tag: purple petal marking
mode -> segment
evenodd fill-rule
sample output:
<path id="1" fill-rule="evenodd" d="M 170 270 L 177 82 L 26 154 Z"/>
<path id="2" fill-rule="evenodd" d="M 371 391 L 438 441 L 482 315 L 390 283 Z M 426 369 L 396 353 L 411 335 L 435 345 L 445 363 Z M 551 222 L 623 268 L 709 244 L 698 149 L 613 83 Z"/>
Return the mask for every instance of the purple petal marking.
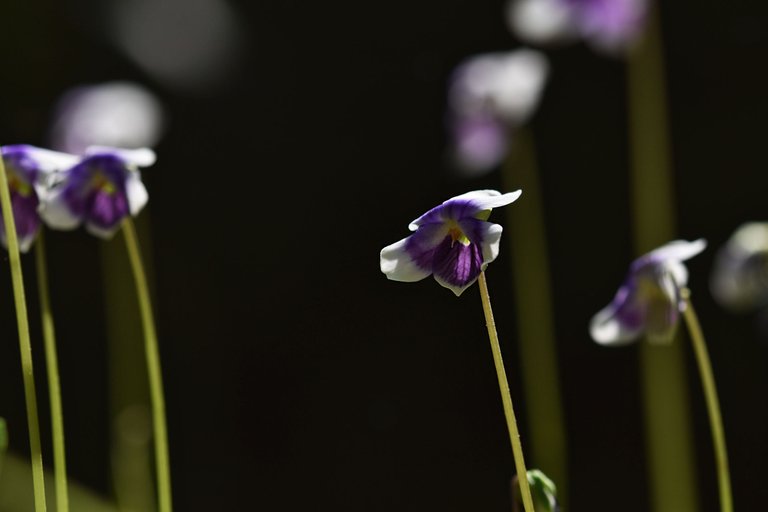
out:
<path id="1" fill-rule="evenodd" d="M 24 252 L 39 231 L 40 221 L 38 210 L 39 200 L 34 187 L 34 183 L 39 173 L 38 167 L 35 161 L 31 159 L 26 151 L 26 146 L 20 145 L 2 147 L 2 157 L 6 167 L 9 186 L 16 233 Z M 7 240 L 4 222 L 0 221 L 0 240 L 7 247 Z M 3 219 L 1 211 L 0 219 Z"/>
<path id="2" fill-rule="evenodd" d="M 419 229 L 406 239 L 405 245 L 405 249 L 412 260 L 418 267 L 431 272 L 433 268 L 434 251 L 446 236 L 446 229 L 442 222 L 437 222 L 420 226 Z"/>
<path id="3" fill-rule="evenodd" d="M 449 235 L 434 251 L 433 260 L 433 273 L 447 283 L 457 287 L 463 287 L 473 282 L 480 274 L 483 261 L 482 252 L 477 244 L 471 243 L 466 246 L 459 242 L 454 242 Z"/>
<path id="4" fill-rule="evenodd" d="M 38 207 L 39 201 L 35 194 L 24 196 L 12 190 L 11 200 L 17 237 L 21 246 L 28 246 L 37 234 L 40 226 L 40 219 L 38 213 Z M 0 238 L 4 246 L 7 246 L 7 241 L 4 220 L 0 211 Z"/>
<path id="5" fill-rule="evenodd" d="M 644 303 L 639 299 L 636 284 L 633 279 L 629 279 L 618 291 L 611 304 L 614 309 L 614 316 L 621 325 L 629 331 L 635 331 L 640 329 L 644 326 L 646 317 L 646 308 Z"/>
<path id="6" fill-rule="evenodd" d="M 623 45 L 633 40 L 639 33 L 645 21 L 647 6 L 647 0 L 563 0 L 567 5 L 571 6 L 585 35 L 589 37 L 593 37 L 599 42 L 610 46 Z"/>
<path id="7" fill-rule="evenodd" d="M 107 230 L 114 228 L 121 220 L 129 214 L 129 208 L 126 190 L 126 182 L 129 171 L 122 160 L 114 155 L 100 154 L 85 159 L 69 171 L 63 194 L 64 202 L 74 215 L 86 220 L 100 228 Z"/>

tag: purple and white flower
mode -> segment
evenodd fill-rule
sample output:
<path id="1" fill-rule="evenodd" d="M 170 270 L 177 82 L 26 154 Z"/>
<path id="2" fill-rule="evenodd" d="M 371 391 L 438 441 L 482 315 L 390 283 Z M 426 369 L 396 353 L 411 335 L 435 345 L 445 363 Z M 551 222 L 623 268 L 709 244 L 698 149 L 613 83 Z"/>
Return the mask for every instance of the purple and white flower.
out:
<path id="1" fill-rule="evenodd" d="M 448 120 L 454 147 L 454 159 L 460 169 L 473 174 L 491 169 L 503 159 L 507 151 L 510 130 L 523 125 L 531 116 L 538 105 L 548 73 L 549 65 L 545 56 L 540 52 L 528 49 L 520 49 L 515 51 L 484 54 L 471 57 L 459 65 L 453 74 L 448 92 L 449 102 Z"/>
<path id="2" fill-rule="evenodd" d="M 504 194 L 494 190 L 477 190 L 451 198 L 410 223 L 409 228 L 413 234 L 383 249 L 380 254 L 380 269 L 391 281 L 414 282 L 432 275 L 440 285 L 450 289 L 458 296 L 476 281 L 482 271 L 498 256 L 502 226 L 487 221 L 492 209 L 512 203 L 522 194 L 520 190 Z"/>
<path id="3" fill-rule="evenodd" d="M 121 221 L 129 215 L 136 216 L 148 201 L 148 194 L 142 182 L 138 168 L 152 165 L 155 160 L 155 153 L 148 148 L 136 149 L 123 149 L 103 147 L 90 147 L 79 162 L 65 171 L 54 175 L 41 202 L 40 215 L 47 225 L 54 229 L 70 230 L 84 223 L 90 233 L 103 238 L 110 238 L 120 226 Z"/>
<path id="4" fill-rule="evenodd" d="M 67 168 L 77 162 L 77 157 L 32 146 L 19 144 L 1 147 L 3 161 L 5 165 L 19 247 L 22 252 L 27 252 L 35 239 L 40 227 L 39 209 L 41 198 L 45 193 L 45 183 L 52 174 Z M 0 221 L 0 242 L 7 248 L 7 241 L 4 223 Z"/>
<path id="5" fill-rule="evenodd" d="M 750 222 L 743 225 L 733 234 L 724 247 L 721 248 L 716 257 L 714 270 L 711 278 L 710 287 L 714 297 L 720 304 L 735 312 L 745 312 L 765 307 L 768 303 L 768 222 Z"/>
<path id="6" fill-rule="evenodd" d="M 671 242 L 635 260 L 631 265 L 627 277 L 611 303 L 594 316 L 590 325 L 591 336 L 598 343 L 604 345 L 621 345 L 629 343 L 644 335 L 652 342 L 670 342 L 679 322 L 680 313 L 685 309 L 685 302 L 681 295 L 681 289 L 687 285 L 688 273 L 682 262 L 702 252 L 706 246 L 706 242 L 702 239 L 691 242 L 680 240 Z"/>
<path id="7" fill-rule="evenodd" d="M 649 7 L 648 0 L 512 0 L 508 3 L 507 12 L 508 22 L 512 30 L 522 38 L 534 44 L 544 44 L 581 38 L 585 39 L 596 49 L 612 53 L 617 53 L 631 46 L 637 39 L 643 28 Z"/>

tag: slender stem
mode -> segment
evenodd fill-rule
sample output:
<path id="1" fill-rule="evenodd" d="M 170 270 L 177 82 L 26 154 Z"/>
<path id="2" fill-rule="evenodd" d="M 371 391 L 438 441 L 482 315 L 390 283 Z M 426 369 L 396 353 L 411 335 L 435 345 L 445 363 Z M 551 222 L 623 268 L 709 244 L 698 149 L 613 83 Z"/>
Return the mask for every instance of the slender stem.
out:
<path id="1" fill-rule="evenodd" d="M 675 215 L 671 157 L 667 116 L 666 83 L 664 69 L 663 40 L 657 3 L 652 0 L 645 32 L 640 43 L 628 57 L 627 70 L 631 172 L 630 179 L 634 222 L 635 252 L 641 255 L 675 237 Z M 684 352 L 682 343 L 678 339 L 667 345 L 644 343 L 640 346 L 640 371 L 644 398 L 650 508 L 658 512 L 694 512 L 699 509 L 696 491 L 695 467 Z"/>
<path id="2" fill-rule="evenodd" d="M 529 457 L 557 483 L 560 502 L 567 509 L 568 482 L 567 443 L 560 387 L 554 317 L 543 201 L 539 180 L 534 137 L 528 129 L 515 132 L 512 142 L 513 147 L 501 173 L 502 182 L 505 190 L 523 189 L 524 196 L 515 209 L 505 209 L 507 226 L 511 233 L 508 237 L 512 279 L 517 312 L 518 344 L 521 361 L 520 369 L 526 406 L 526 417 L 530 435 L 527 439 Z"/>
<path id="3" fill-rule="evenodd" d="M 69 503 L 66 464 L 62 405 L 54 322 L 50 303 L 48 277 L 45 249 L 44 230 L 40 229 L 35 249 L 38 290 L 40 304 L 48 381 L 54 457 L 53 457 L 57 512 L 69 512 Z"/>
<path id="4" fill-rule="evenodd" d="M 534 512 L 533 500 L 527 478 L 527 472 L 512 402 L 510 391 L 502 358 L 498 336 L 495 325 L 485 274 L 481 271 L 479 281 L 482 304 L 484 313 L 502 399 L 505 416 L 509 433 L 520 488 L 525 512 Z"/>
<path id="5" fill-rule="evenodd" d="M 151 400 L 152 405 L 156 468 L 158 483 L 158 512 L 170 512 L 172 508 L 171 484 L 164 396 L 158 346 L 153 315 L 146 278 L 142 262 L 135 230 L 132 220 L 129 216 L 123 223 L 123 229 L 128 253 L 135 280 L 144 333 L 146 354 Z"/>
<path id="6" fill-rule="evenodd" d="M 5 167 L 2 157 L 0 157 L 0 203 L 5 229 L 13 288 L 19 338 L 21 361 L 27 413 L 35 506 L 36 512 L 44 512 L 46 508 L 44 479 L 38 415 L 31 346 L 27 310 L 18 241 L 16 232 L 9 186 Z"/>
<path id="7" fill-rule="evenodd" d="M 696 314 L 690 299 L 690 292 L 684 288 L 683 295 L 686 304 L 684 315 L 694 350 L 699 370 L 707 406 L 717 467 L 721 507 L 722 512 L 733 512 L 732 497 L 727 453 L 722 419 L 717 392 L 710 360 L 704 337 Z"/>

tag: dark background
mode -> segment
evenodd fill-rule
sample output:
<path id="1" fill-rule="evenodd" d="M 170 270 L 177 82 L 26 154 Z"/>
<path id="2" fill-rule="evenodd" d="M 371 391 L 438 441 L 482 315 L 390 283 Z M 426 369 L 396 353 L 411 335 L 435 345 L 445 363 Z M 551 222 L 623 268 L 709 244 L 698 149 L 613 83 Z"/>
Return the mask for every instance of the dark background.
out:
<path id="1" fill-rule="evenodd" d="M 453 67 L 467 55 L 519 46 L 503 24 L 503 3 L 462 0 L 391 1 L 387 3 L 270 1 L 231 2 L 245 31 L 235 71 L 215 88 L 191 92 L 156 82 L 109 42 L 109 27 L 101 26 L 104 3 L 84 0 L 2 3 L 3 78 L 0 82 L 0 141 L 45 144 L 52 108 L 63 89 L 82 83 L 131 78 L 151 88 L 167 106 L 169 130 L 157 149 L 158 163 L 143 174 L 150 193 L 151 259 L 155 276 L 156 306 L 167 397 L 176 510 L 471 510 L 508 511 L 513 465 L 476 286 L 457 299 L 430 279 L 410 285 L 387 281 L 378 268 L 378 250 L 406 235 L 408 221 L 445 199 L 468 190 L 501 187 L 498 171 L 470 180 L 451 175 L 445 159 L 445 83 Z M 648 509 L 636 346 L 609 351 L 589 341 L 587 323 L 611 298 L 631 260 L 624 64 L 575 44 L 550 51 L 553 73 L 533 126 L 541 166 L 571 464 L 571 510 L 643 511 Z M 749 511 L 768 501 L 765 460 L 768 453 L 767 348 L 755 317 L 730 315 L 711 303 L 707 284 L 714 251 L 741 222 L 768 218 L 765 125 L 768 114 L 768 5 L 757 0 L 664 2 L 662 9 L 669 86 L 679 237 L 707 237 L 713 249 L 690 262 L 691 286 L 709 342 L 725 420 L 736 506 Z M 49 237 L 54 308 L 57 318 L 71 477 L 107 495 L 110 491 L 107 351 L 98 241 L 79 231 Z M 3 271 L 1 284 L 0 414 L 8 419 L 15 451 L 28 450 L 10 281 Z M 487 272 L 524 441 L 525 405 L 516 375 L 516 320 L 506 250 Z M 702 510 L 719 509 L 708 423 L 693 360 L 688 359 Z M 40 336 L 35 339 L 41 409 L 46 405 Z M 23 260 L 33 283 L 32 258 Z"/>

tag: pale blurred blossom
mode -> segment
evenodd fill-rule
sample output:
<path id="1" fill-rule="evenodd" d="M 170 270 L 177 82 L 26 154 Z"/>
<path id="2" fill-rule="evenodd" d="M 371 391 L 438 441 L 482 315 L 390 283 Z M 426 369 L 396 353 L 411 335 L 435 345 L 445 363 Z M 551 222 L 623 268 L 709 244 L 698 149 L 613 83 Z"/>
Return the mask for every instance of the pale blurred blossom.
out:
<path id="1" fill-rule="evenodd" d="M 633 45 L 641 34 L 648 11 L 648 0 L 510 0 L 507 5 L 507 18 L 510 29 L 520 37 L 532 44 L 546 44 L 572 41 L 578 38 L 582 38 L 595 48 L 608 53 L 620 53 Z"/>
<path id="2" fill-rule="evenodd" d="M 528 49 L 520 49 L 515 51 L 484 54 L 470 57 L 458 66 L 452 77 L 448 92 L 449 106 L 448 120 L 453 141 L 453 159 L 459 168 L 468 174 L 477 174 L 491 169 L 503 159 L 507 152 L 510 131 L 526 123 L 537 107 L 549 72 L 549 64 L 543 53 Z"/>
<path id="3" fill-rule="evenodd" d="M 711 280 L 711 290 L 716 300 L 723 306 L 736 312 L 746 312 L 768 306 L 768 222 L 750 222 L 741 226 L 718 252 Z"/>
<path id="4" fill-rule="evenodd" d="M 79 86 L 66 92 L 59 101 L 56 107 L 50 135 L 52 146 L 59 150 L 75 154 L 82 154 L 91 145 L 129 148 L 154 147 L 162 135 L 164 124 L 163 108 L 159 100 L 148 90 L 140 85 L 130 82 L 116 81 L 100 84 Z"/>

